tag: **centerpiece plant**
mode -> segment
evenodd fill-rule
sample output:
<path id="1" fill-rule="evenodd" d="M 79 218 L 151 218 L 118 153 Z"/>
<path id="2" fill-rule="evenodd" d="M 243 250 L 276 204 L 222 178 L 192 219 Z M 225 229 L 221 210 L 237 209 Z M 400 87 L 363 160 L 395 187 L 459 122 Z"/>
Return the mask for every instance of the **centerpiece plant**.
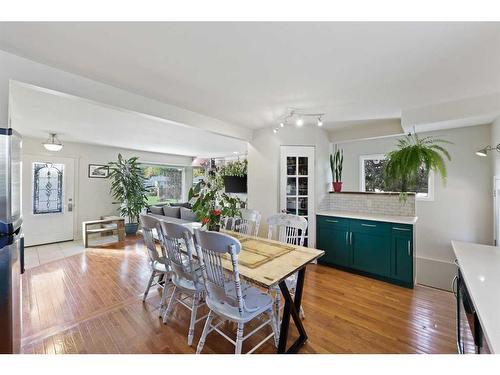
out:
<path id="1" fill-rule="evenodd" d="M 334 154 L 330 154 L 330 165 L 333 181 L 333 188 L 334 192 L 340 192 L 342 188 L 342 180 L 343 158 L 343 149 L 338 149 Z"/>
<path id="2" fill-rule="evenodd" d="M 143 172 L 138 161 L 138 157 L 133 157 L 129 159 L 125 159 L 121 154 L 118 154 L 118 160 L 108 163 L 109 173 L 109 177 L 111 180 L 111 186 L 110 190 L 114 200 L 113 204 L 120 204 L 118 211 L 120 215 L 129 221 L 125 225 L 126 234 L 135 234 L 138 228 L 139 216 L 142 211 L 147 205 L 146 189 L 144 185 L 144 180 Z"/>
<path id="3" fill-rule="evenodd" d="M 226 194 L 220 186 L 211 182 L 200 181 L 197 185 L 189 190 L 189 201 L 196 199 L 196 200 L 192 207 L 193 212 L 195 212 L 203 227 L 205 227 L 209 230 L 216 231 L 220 230 L 221 221 L 222 217 L 241 218 L 241 214 L 240 210 L 242 201 L 237 197 Z"/>
<path id="4" fill-rule="evenodd" d="M 386 154 L 386 161 L 384 171 L 384 178 L 387 185 L 398 185 L 400 192 L 400 199 L 406 201 L 408 191 L 415 186 L 420 173 L 424 172 L 427 176 L 430 170 L 440 175 L 444 185 L 446 183 L 447 173 L 445 160 L 451 161 L 451 157 L 449 153 L 443 146 L 443 144 L 452 144 L 449 141 L 435 138 L 430 136 L 421 138 L 415 132 L 398 140 L 397 149 Z"/>

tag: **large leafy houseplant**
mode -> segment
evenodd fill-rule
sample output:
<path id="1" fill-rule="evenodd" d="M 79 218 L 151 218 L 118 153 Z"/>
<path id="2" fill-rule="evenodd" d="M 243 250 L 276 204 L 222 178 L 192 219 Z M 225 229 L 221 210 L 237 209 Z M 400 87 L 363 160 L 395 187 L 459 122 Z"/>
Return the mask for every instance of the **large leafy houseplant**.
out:
<path id="1" fill-rule="evenodd" d="M 121 215 L 129 221 L 125 225 L 127 234 L 132 234 L 137 232 L 139 216 L 142 211 L 147 205 L 146 189 L 144 185 L 144 179 L 143 172 L 138 161 L 138 157 L 133 157 L 129 159 L 124 158 L 119 153 L 117 161 L 109 162 L 108 165 L 110 171 L 109 176 L 111 180 L 111 193 L 115 203 L 120 205 L 118 210 Z"/>
<path id="2" fill-rule="evenodd" d="M 333 190 L 336 192 L 340 192 L 342 187 L 342 181 L 343 159 L 343 149 L 338 149 L 334 154 L 330 154 L 330 165 L 333 181 Z"/>
<path id="3" fill-rule="evenodd" d="M 191 209 L 196 213 L 198 220 L 202 221 L 202 225 L 210 230 L 218 231 L 220 228 L 221 218 L 226 217 L 236 218 L 237 217 L 241 217 L 240 209 L 242 201 L 237 197 L 231 196 L 225 193 L 220 187 L 210 182 L 200 181 L 197 185 L 189 190 L 189 200 L 197 199 L 196 200 Z"/>
<path id="4" fill-rule="evenodd" d="M 396 184 L 400 187 L 400 196 L 402 200 L 406 199 L 409 189 L 415 186 L 422 168 L 427 175 L 431 170 L 440 175 L 443 183 L 445 185 L 447 174 L 445 160 L 451 161 L 451 157 L 449 153 L 443 146 L 443 144 L 452 144 L 449 141 L 435 138 L 430 136 L 421 138 L 415 132 L 398 140 L 398 149 L 390 152 L 386 156 L 386 161 L 384 170 L 384 174 L 387 185 Z"/>

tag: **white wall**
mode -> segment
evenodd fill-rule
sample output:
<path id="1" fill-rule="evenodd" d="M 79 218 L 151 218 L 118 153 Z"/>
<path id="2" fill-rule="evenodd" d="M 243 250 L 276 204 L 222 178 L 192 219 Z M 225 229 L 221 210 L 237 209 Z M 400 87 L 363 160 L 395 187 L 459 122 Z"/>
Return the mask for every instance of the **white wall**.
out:
<path id="1" fill-rule="evenodd" d="M 81 225 L 82 221 L 97 219 L 103 215 L 116 214 L 117 206 L 112 204 L 112 198 L 109 192 L 111 182 L 107 179 L 88 179 L 88 164 L 105 164 L 116 159 L 119 152 L 125 157 L 138 156 L 140 162 L 160 163 L 179 166 L 187 166 L 186 175 L 186 194 L 192 180 L 192 170 L 191 166 L 192 158 L 180 156 L 145 152 L 75 143 L 64 142 L 64 146 L 61 152 L 47 152 L 42 145 L 43 140 L 23 137 L 23 153 L 33 155 L 48 155 L 75 158 L 75 181 L 75 238 L 81 238 Z"/>
<path id="2" fill-rule="evenodd" d="M 315 203 L 317 207 L 321 199 L 328 190 L 328 183 L 331 179 L 329 164 L 329 158 L 330 146 L 327 134 L 324 130 L 316 127 L 306 126 L 302 128 L 291 127 L 282 129 L 275 135 L 270 128 L 261 129 L 254 132 L 253 140 L 249 142 L 248 151 L 248 207 L 262 212 L 262 223 L 260 227 L 260 236 L 267 236 L 267 227 L 266 220 L 268 216 L 273 215 L 279 212 L 279 191 L 280 145 L 315 146 Z M 315 228 L 311 228 L 310 235 L 315 234 Z"/>
<path id="3" fill-rule="evenodd" d="M 424 133 L 420 136 L 435 135 L 453 142 L 453 145 L 446 145 L 452 156 L 452 161 L 448 163 L 448 180 L 445 187 L 436 177 L 434 201 L 417 201 L 416 208 L 418 217 L 416 245 L 417 265 L 417 282 L 449 290 L 454 271 L 452 251 L 450 241 L 455 240 L 492 244 L 493 236 L 493 213 L 491 167 L 488 159 L 475 156 L 475 151 L 490 143 L 490 125 L 478 126 Z M 379 139 L 356 141 L 339 145 L 344 151 L 344 164 L 343 181 L 345 190 L 359 190 L 359 155 L 386 153 L 395 148 L 397 137 Z"/>

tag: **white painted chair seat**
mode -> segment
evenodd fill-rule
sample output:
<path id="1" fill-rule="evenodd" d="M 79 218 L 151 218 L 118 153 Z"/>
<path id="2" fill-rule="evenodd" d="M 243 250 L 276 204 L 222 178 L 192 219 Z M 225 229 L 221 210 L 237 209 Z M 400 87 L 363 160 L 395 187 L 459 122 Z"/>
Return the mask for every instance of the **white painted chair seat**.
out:
<path id="1" fill-rule="evenodd" d="M 159 258 L 162 260 L 156 260 L 152 263 L 152 267 L 155 271 L 164 273 L 171 272 L 171 269 L 164 258 L 163 259 Z"/>
<path id="2" fill-rule="evenodd" d="M 174 288 L 167 307 L 163 316 L 163 323 L 167 324 L 169 318 L 173 310 L 175 304 L 179 304 L 187 308 L 191 313 L 190 323 L 188 331 L 188 345 L 192 345 L 195 325 L 207 316 L 197 317 L 198 307 L 204 304 L 202 301 L 205 291 L 204 283 L 201 274 L 200 264 L 193 257 L 195 250 L 193 235 L 190 229 L 182 225 L 163 221 L 160 224 L 162 241 L 166 251 L 172 271 L 172 281 Z M 188 305 L 186 298 L 192 300 Z"/>
<path id="3" fill-rule="evenodd" d="M 295 215 L 285 214 L 272 215 L 267 219 L 268 225 L 268 239 L 273 239 L 273 234 L 276 234 L 275 239 L 281 242 L 298 246 L 304 246 L 305 235 L 308 225 L 307 220 L 303 217 Z M 280 308 L 281 292 L 279 286 L 277 285 L 270 289 L 270 292 L 275 292 L 275 309 L 276 319 L 279 325 L 280 319 Z M 294 295 L 297 282 L 297 272 L 285 279 L 287 287 L 292 295 Z M 301 305 L 300 312 L 301 317 L 304 319 L 305 315 Z"/>
<path id="4" fill-rule="evenodd" d="M 274 302 L 270 295 L 256 288 L 250 287 L 243 291 L 243 301 L 245 308 L 241 314 L 237 306 L 237 296 L 235 288 L 227 288 L 226 292 L 227 296 L 234 298 L 235 305 L 233 305 L 216 300 L 211 299 L 207 299 L 207 306 L 212 310 L 216 311 L 218 315 L 235 322 L 246 323 L 261 314 L 272 308 Z"/>
<path id="5" fill-rule="evenodd" d="M 151 272 L 148 284 L 143 296 L 143 301 L 145 301 L 148 295 L 150 289 L 154 286 L 158 286 L 163 288 L 159 309 L 159 316 L 161 317 L 165 308 L 167 299 L 168 289 L 173 286 L 171 281 L 172 271 L 168 259 L 164 256 L 160 256 L 157 250 L 157 246 L 154 240 L 153 234 L 160 230 L 159 226 L 159 222 L 156 218 L 150 217 L 147 215 L 140 215 L 140 223 L 141 223 L 143 239 L 147 250 Z"/>
<path id="6" fill-rule="evenodd" d="M 242 288 L 238 266 L 238 255 L 241 250 L 241 243 L 235 238 L 222 233 L 195 230 L 198 258 L 200 262 L 206 293 L 206 303 L 210 310 L 197 348 L 197 354 L 202 351 L 208 334 L 214 330 L 235 346 L 235 354 L 241 354 L 243 342 L 258 331 L 267 326 L 271 326 L 272 332 L 251 349 L 248 353 L 252 352 L 272 337 L 276 346 L 278 342 L 277 327 L 273 310 L 273 299 L 267 294 L 253 287 Z M 227 320 L 237 323 L 236 340 L 231 339 L 228 335 L 219 329 L 220 325 Z M 262 319 L 261 324 L 250 332 L 244 335 L 244 327 L 247 322 L 256 318 L 260 318 L 264 315 L 268 315 L 268 319 Z M 226 253 L 230 255 L 232 270 L 228 270 L 223 267 L 222 259 Z M 221 319 L 217 324 L 211 324 L 215 318 Z"/>
<path id="7" fill-rule="evenodd" d="M 172 277 L 172 281 L 174 285 L 184 291 L 191 292 L 204 292 L 203 281 L 200 274 L 199 281 L 195 282 L 194 281 L 189 279 L 178 277 L 175 273 Z"/>

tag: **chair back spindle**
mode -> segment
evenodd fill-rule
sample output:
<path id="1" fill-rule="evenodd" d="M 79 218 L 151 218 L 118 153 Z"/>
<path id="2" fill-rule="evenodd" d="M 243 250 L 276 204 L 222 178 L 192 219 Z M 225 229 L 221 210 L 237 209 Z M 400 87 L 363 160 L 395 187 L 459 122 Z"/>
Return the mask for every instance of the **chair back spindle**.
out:
<path id="1" fill-rule="evenodd" d="M 305 236 L 308 224 L 307 220 L 303 217 L 295 215 L 285 214 L 272 215 L 267 219 L 268 227 L 268 239 L 273 239 L 274 232 L 276 232 L 276 240 L 285 243 L 298 246 L 303 246 L 304 244 Z"/>

